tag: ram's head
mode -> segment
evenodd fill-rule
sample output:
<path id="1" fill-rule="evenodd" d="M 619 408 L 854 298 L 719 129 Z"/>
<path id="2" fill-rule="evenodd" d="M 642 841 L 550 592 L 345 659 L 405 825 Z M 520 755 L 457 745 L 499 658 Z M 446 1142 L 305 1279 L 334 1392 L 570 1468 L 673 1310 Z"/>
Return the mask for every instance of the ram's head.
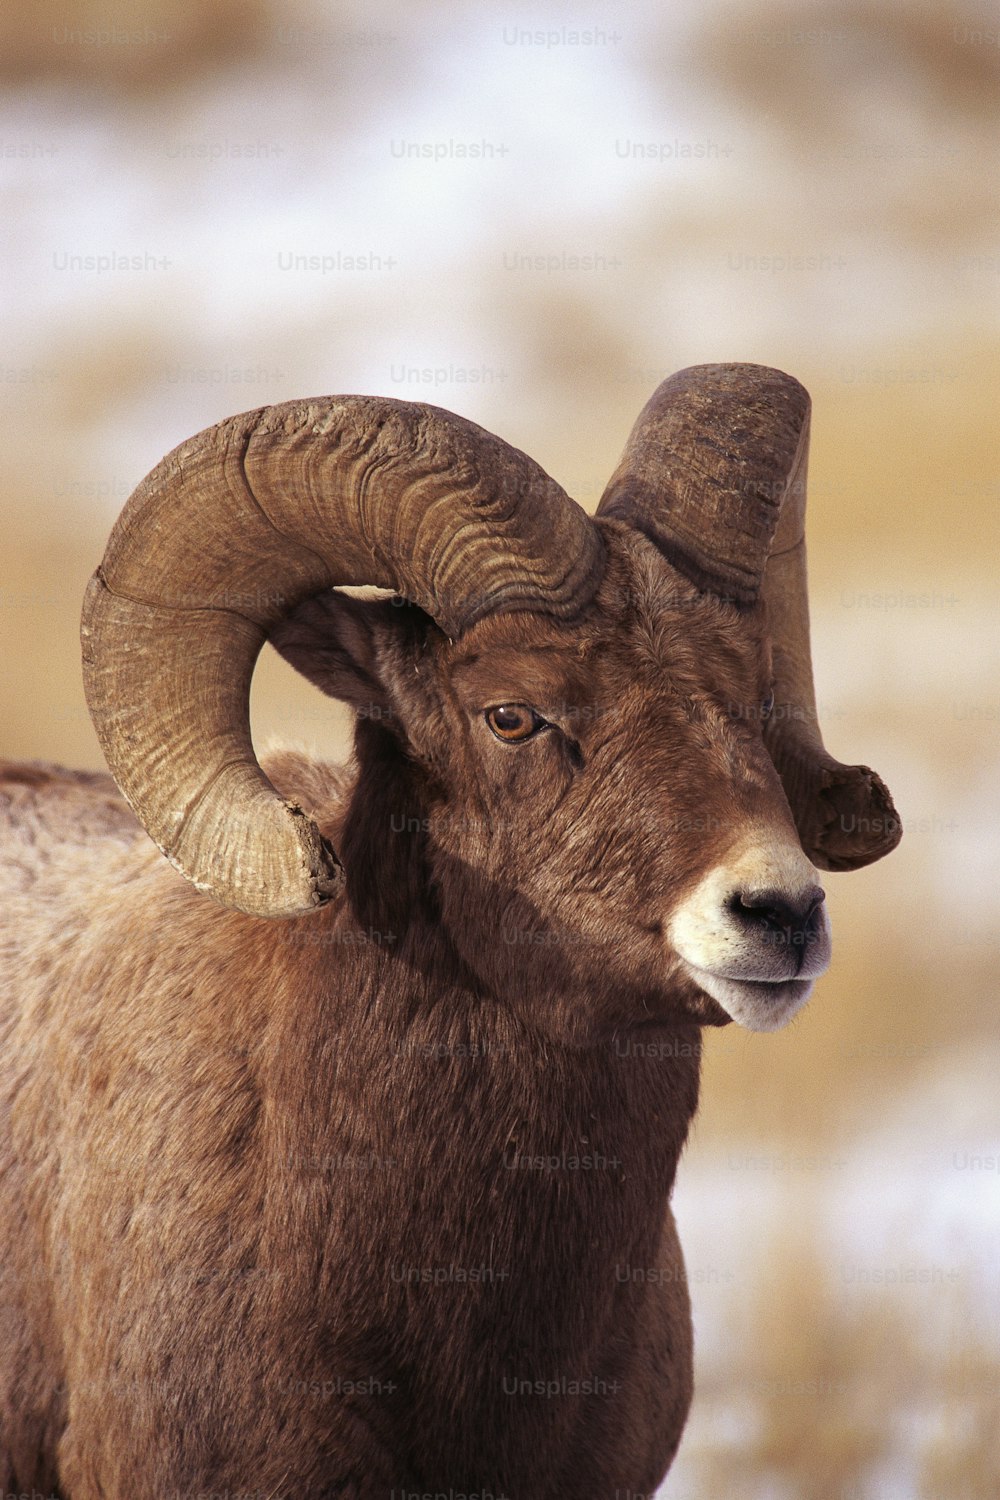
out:
<path id="1" fill-rule="evenodd" d="M 817 723 L 810 665 L 804 534 L 809 396 L 792 378 L 761 366 L 719 365 L 687 369 L 663 383 L 642 413 L 593 520 L 526 456 L 470 423 L 433 407 L 353 396 L 287 404 L 229 419 L 178 448 L 146 479 L 124 511 L 85 601 L 83 633 L 87 697 L 113 773 L 152 837 L 195 886 L 254 916 L 296 916 L 326 902 L 343 884 L 359 918 L 380 911 L 403 926 L 419 910 L 439 923 L 463 962 L 497 994 L 574 1034 L 680 1015 L 771 1030 L 801 1006 L 829 959 L 829 929 L 816 869 L 851 870 L 890 851 L 901 829 L 883 783 L 866 767 L 843 767 L 825 752 Z M 247 713 L 253 663 L 267 637 L 305 675 L 358 710 L 358 781 L 336 851 L 306 815 L 280 798 L 254 759 Z M 395 591 L 394 599 L 360 600 L 331 589 L 367 584 Z"/>

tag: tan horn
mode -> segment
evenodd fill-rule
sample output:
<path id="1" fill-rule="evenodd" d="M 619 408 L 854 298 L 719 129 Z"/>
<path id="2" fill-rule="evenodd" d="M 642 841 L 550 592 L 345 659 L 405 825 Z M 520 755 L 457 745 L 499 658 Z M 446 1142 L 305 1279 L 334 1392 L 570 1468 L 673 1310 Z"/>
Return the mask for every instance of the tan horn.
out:
<path id="1" fill-rule="evenodd" d="M 254 664 L 269 630 L 306 597 L 336 585 L 366 584 L 392 588 L 425 609 L 452 637 L 497 610 L 539 609 L 566 619 L 590 601 L 603 568 L 602 542 L 588 517 L 530 458 L 474 424 L 433 406 L 348 395 L 287 403 L 232 417 L 178 446 L 141 482 L 115 525 L 102 563 L 88 585 L 81 624 L 87 701 L 108 763 L 122 791 L 159 847 L 188 879 L 226 905 L 260 916 L 287 916 L 310 910 L 335 895 L 343 876 L 336 855 L 304 812 L 282 800 L 258 766 L 250 738 L 248 697 Z"/>
<path id="2" fill-rule="evenodd" d="M 765 728 L 765 741 L 781 778 L 805 852 L 819 868 L 841 870 L 863 866 L 889 852 L 899 841 L 902 827 L 884 783 L 866 766 L 843 766 L 825 751 L 817 718 L 811 666 L 804 527 L 810 400 L 802 384 L 778 370 L 749 364 L 699 365 L 681 371 L 662 383 L 641 413 L 597 511 L 624 520 L 650 538 L 670 562 L 693 583 L 744 608 L 763 598 L 767 607 L 774 657 L 774 710 Z"/>
<path id="3" fill-rule="evenodd" d="M 819 868 L 840 871 L 860 868 L 888 854 L 901 841 L 902 825 L 886 785 L 867 765 L 842 765 L 824 747 L 816 706 L 811 657 L 805 527 L 809 424 L 807 417 L 788 481 L 786 495 L 760 589 L 766 603 L 773 656 L 774 709 L 764 728 L 764 739 L 782 781 L 805 852 Z"/>

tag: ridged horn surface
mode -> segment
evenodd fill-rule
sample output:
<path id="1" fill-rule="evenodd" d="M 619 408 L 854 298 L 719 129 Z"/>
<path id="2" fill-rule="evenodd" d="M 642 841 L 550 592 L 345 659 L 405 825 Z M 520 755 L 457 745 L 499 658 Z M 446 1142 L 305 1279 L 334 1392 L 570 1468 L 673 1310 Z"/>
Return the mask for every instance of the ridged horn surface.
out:
<path id="1" fill-rule="evenodd" d="M 867 766 L 843 766 L 825 751 L 817 719 L 810 650 L 805 541 L 805 508 L 810 399 L 802 384 L 780 371 L 752 364 L 695 365 L 663 381 L 639 416 L 597 511 L 626 521 L 653 541 L 670 563 L 697 586 L 747 608 L 763 597 L 768 611 L 774 658 L 774 710 L 764 737 L 782 781 L 805 852 L 819 868 L 842 870 L 860 867 L 888 853 L 899 841 L 902 828 L 885 785 Z"/>
<path id="2" fill-rule="evenodd" d="M 303 599 L 332 586 L 369 584 L 394 589 L 424 608 L 452 636 L 498 610 L 536 609 L 569 619 L 590 600 L 601 578 L 603 544 L 585 513 L 527 456 L 475 425 L 437 407 L 348 395 L 287 403 L 232 417 L 182 444 L 157 465 L 128 501 L 84 597 L 82 636 L 86 698 L 109 765 L 124 794 L 159 847 L 195 885 L 229 906 L 261 916 L 287 916 L 310 910 L 335 894 L 343 877 L 336 855 L 304 812 L 281 799 L 256 762 L 249 729 L 249 684 L 257 656 L 270 629 Z"/>
<path id="3" fill-rule="evenodd" d="M 598 507 L 598 513 L 626 521 L 653 541 L 673 565 L 696 585 L 743 605 L 755 602 L 781 507 L 787 479 L 809 411 L 809 396 L 797 380 L 759 365 L 699 365 L 680 371 L 661 384 L 640 413 Z"/>
<path id="4" fill-rule="evenodd" d="M 816 706 L 811 656 L 805 528 L 808 451 L 808 420 L 789 479 L 787 492 L 762 583 L 772 643 L 775 707 L 764 729 L 764 737 L 791 806 L 803 848 L 818 868 L 842 871 L 863 867 L 890 852 L 899 842 L 903 827 L 882 778 L 866 765 L 842 765 L 824 747 Z"/>

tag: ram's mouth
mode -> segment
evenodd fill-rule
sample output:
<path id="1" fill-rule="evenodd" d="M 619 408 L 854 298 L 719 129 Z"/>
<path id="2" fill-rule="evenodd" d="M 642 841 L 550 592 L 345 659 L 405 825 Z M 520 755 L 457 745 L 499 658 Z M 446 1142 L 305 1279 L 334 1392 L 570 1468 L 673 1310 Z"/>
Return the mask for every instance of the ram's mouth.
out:
<path id="1" fill-rule="evenodd" d="M 713 999 L 738 1023 L 751 1030 L 765 1032 L 780 1029 L 799 1011 L 809 998 L 815 982 L 814 978 L 791 978 L 780 980 L 741 978 L 717 974 L 686 962 L 689 975 L 702 990 Z"/>

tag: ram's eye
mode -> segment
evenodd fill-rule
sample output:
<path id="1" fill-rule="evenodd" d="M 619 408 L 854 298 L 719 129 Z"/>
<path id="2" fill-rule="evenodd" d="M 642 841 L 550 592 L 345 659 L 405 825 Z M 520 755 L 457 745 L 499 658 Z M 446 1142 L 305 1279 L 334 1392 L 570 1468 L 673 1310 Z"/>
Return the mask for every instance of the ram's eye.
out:
<path id="1" fill-rule="evenodd" d="M 507 742 L 517 742 L 525 740 L 547 725 L 546 721 L 533 709 L 527 705 L 514 703 L 498 705 L 485 710 L 485 718 L 489 727 L 496 737 Z"/>
<path id="2" fill-rule="evenodd" d="M 774 708 L 774 696 L 773 691 L 768 693 L 761 703 L 760 708 L 760 719 L 763 722 L 770 718 Z"/>

